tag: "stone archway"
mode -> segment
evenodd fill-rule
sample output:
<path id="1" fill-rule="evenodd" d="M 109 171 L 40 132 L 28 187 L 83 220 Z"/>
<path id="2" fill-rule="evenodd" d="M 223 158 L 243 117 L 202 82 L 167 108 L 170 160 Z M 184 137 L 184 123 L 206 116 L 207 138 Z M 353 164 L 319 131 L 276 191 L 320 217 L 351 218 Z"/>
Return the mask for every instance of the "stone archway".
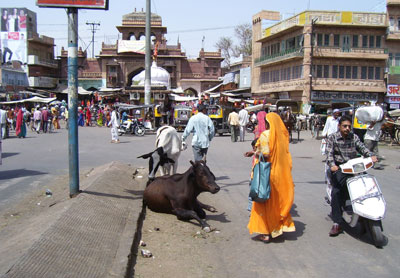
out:
<path id="1" fill-rule="evenodd" d="M 197 90 L 193 89 L 195 88 L 190 87 L 188 89 L 187 87 L 184 91 L 185 95 L 189 96 L 193 96 L 198 97 L 198 93 Z"/>
<path id="2" fill-rule="evenodd" d="M 132 71 L 127 75 L 127 79 L 126 86 L 130 87 L 131 85 L 132 87 L 132 78 L 144 70 L 146 70 L 142 67 L 139 67 Z"/>

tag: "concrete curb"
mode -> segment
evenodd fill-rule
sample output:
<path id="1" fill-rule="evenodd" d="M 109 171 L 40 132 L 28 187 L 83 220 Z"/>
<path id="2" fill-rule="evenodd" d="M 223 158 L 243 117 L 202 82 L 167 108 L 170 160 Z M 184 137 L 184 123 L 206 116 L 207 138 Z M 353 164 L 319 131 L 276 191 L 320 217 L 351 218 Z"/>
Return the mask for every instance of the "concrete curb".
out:
<path id="1" fill-rule="evenodd" d="M 137 179 L 138 175 L 144 175 L 131 166 L 116 162 L 113 162 L 104 166 L 95 168 L 82 186 L 85 190 L 72 200 L 72 204 L 39 238 L 3 277 L 115 277 L 129 276 L 133 269 L 140 237 L 140 230 L 144 217 L 142 202 L 142 196 L 145 185 L 144 179 Z M 131 176 L 133 172 L 138 173 L 133 180 Z"/>

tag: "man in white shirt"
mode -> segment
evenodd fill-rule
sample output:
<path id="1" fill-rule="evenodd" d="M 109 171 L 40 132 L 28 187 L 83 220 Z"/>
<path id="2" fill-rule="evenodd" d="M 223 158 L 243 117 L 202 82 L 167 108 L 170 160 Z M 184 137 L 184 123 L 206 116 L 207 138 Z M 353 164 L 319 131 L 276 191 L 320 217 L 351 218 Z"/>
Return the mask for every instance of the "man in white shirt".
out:
<path id="1" fill-rule="evenodd" d="M 385 120 L 384 116 L 381 121 L 375 122 L 370 123 L 364 136 L 364 145 L 372 152 L 378 157 L 379 157 L 378 145 L 380 134 L 381 128 L 385 121 Z M 384 168 L 379 164 L 378 160 L 376 163 L 375 161 L 373 168 L 376 169 L 381 170 Z"/>
<path id="2" fill-rule="evenodd" d="M 241 109 L 239 112 L 239 116 L 240 132 L 240 141 L 243 142 L 244 142 L 246 126 L 247 125 L 249 120 L 249 116 L 247 111 L 248 110 L 244 109 L 244 104 L 243 106 L 242 104 Z"/>
<path id="3" fill-rule="evenodd" d="M 335 133 L 338 131 L 339 117 L 340 113 L 339 109 L 334 109 L 332 115 L 333 116 L 328 117 L 326 122 L 322 133 L 322 137 L 326 138 L 327 137 L 331 134 Z"/>
<path id="4" fill-rule="evenodd" d="M 207 107 L 202 104 L 198 104 L 198 113 L 190 118 L 182 136 L 182 142 L 185 142 L 188 136 L 193 132 L 192 144 L 192 148 L 195 162 L 201 160 L 206 161 L 206 157 L 210 143 L 213 138 L 215 134 L 215 130 L 214 125 L 212 121 L 207 114 Z"/>
<path id="5" fill-rule="evenodd" d="M 120 123 L 119 118 L 115 109 L 112 105 L 110 108 L 112 112 L 111 113 L 111 119 L 107 126 L 110 126 L 111 124 L 111 134 L 112 138 L 111 143 L 120 143 L 120 141 L 118 137 L 118 133 L 119 121 Z"/>

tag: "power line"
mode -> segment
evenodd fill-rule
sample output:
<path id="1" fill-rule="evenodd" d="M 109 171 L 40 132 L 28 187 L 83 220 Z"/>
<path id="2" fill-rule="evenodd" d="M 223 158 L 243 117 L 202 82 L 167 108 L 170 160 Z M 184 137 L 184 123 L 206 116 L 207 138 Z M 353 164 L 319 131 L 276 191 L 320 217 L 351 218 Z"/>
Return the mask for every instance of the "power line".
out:
<path id="1" fill-rule="evenodd" d="M 92 48 L 92 58 L 94 58 L 94 36 L 97 30 L 98 30 L 100 29 L 95 29 L 100 25 L 99 21 L 98 23 L 94 22 L 86 22 L 86 25 L 90 25 L 90 29 L 92 33 L 92 42 L 91 40 Z M 89 43 L 89 45 L 88 48 L 90 45 Z"/>

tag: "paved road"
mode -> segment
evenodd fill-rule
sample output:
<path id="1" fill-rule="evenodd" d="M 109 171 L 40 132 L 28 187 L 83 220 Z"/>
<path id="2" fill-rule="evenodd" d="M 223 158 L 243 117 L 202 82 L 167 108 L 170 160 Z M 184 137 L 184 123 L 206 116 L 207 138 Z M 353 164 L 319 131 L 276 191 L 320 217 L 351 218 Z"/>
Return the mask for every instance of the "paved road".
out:
<path id="1" fill-rule="evenodd" d="M 225 277 L 265 277 L 269 274 L 284 277 L 347 277 L 356 275 L 362 277 L 398 277 L 400 267 L 398 262 L 400 255 L 400 204 L 398 200 L 400 171 L 395 168 L 399 163 L 399 147 L 381 147 L 381 152 L 386 158 L 383 163 L 385 170 L 381 171 L 371 170 L 381 185 L 387 204 L 387 213 L 384 222 L 384 232 L 390 242 L 382 249 L 377 249 L 370 243 L 368 238 L 346 233 L 336 238 L 327 237 L 332 222 L 327 218 L 330 208 L 324 204 L 323 158 L 319 154 L 319 142 L 310 138 L 308 132 L 302 132 L 301 138 L 305 140 L 290 145 L 293 161 L 293 176 L 296 187 L 295 200 L 292 212 L 297 231 L 287 234 L 270 244 L 266 245 L 251 241 L 246 227 L 249 214 L 247 210 L 248 181 L 251 159 L 243 157 L 243 153 L 250 149 L 250 135 L 244 143 L 231 143 L 228 136 L 216 137 L 211 146 L 208 157 L 208 164 L 217 177 L 222 191 L 212 197 L 216 201 L 219 214 L 210 218 L 208 222 L 219 229 L 226 236 L 232 240 L 209 244 L 210 252 L 207 256 L 214 256 L 216 263 Z M 27 193 L 48 181 L 55 175 L 67 173 L 68 163 L 68 146 L 66 130 L 60 130 L 53 134 L 42 134 L 28 133 L 28 138 L 24 139 L 11 138 L 3 141 L 3 164 L 0 169 L 0 212 L 7 206 Z M 106 128 L 85 128 L 79 128 L 80 168 L 85 169 L 105 164 L 111 161 L 120 161 L 146 167 L 147 162 L 135 157 L 153 149 L 154 135 L 147 135 L 143 137 L 127 136 L 121 137 L 121 144 L 110 144 L 110 130 Z M 189 161 L 193 156 L 190 149 L 181 154 L 178 171 L 183 173 L 189 166 Z"/>

